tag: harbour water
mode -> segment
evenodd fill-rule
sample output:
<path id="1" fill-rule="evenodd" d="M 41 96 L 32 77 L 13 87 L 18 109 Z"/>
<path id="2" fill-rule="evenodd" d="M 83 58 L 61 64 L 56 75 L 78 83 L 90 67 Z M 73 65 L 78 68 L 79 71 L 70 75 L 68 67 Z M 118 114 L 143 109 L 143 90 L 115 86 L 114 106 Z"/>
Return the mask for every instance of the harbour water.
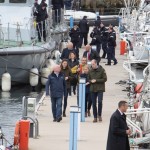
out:
<path id="1" fill-rule="evenodd" d="M 40 88 L 36 89 L 36 92 L 32 92 L 32 88 L 29 86 L 17 86 L 12 88 L 11 92 L 0 92 L 0 125 L 5 136 L 8 141 L 12 144 L 13 144 L 14 131 L 16 122 L 17 121 L 22 118 L 22 100 L 23 96 L 33 97 L 37 98 L 37 102 L 40 97 L 42 92 L 42 89 Z"/>

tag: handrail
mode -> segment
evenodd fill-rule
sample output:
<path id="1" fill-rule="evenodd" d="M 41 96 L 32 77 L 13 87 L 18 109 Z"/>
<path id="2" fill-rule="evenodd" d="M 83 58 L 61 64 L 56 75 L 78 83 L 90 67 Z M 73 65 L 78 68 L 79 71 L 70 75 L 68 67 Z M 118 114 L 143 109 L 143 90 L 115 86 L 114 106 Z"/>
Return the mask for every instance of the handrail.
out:
<path id="1" fill-rule="evenodd" d="M 146 76 L 146 72 L 150 67 L 150 63 L 146 68 L 144 68 L 143 73 L 144 79 Z"/>
<path id="2" fill-rule="evenodd" d="M 128 66 L 126 65 L 130 64 L 126 61 L 124 61 L 123 66 L 124 69 L 128 71 L 127 72 L 131 73 L 130 74 L 130 77 L 133 78 L 129 80 L 134 81 L 136 81 L 136 76 L 134 72 L 132 70 L 131 72 L 131 68 L 130 70 Z"/>
<path id="3" fill-rule="evenodd" d="M 141 127 L 139 127 L 133 122 L 128 118 L 126 118 L 128 124 L 134 129 L 139 132 L 141 138 L 142 136 L 143 138 L 142 130 L 139 128 Z"/>

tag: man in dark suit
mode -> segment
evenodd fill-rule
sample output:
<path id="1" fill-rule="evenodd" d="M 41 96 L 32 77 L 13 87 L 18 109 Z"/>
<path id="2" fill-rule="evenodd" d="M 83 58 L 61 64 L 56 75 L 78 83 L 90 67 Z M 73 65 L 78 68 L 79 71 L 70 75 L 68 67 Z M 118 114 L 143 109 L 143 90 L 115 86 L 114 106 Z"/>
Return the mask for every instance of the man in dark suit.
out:
<path id="1" fill-rule="evenodd" d="M 83 40 L 84 38 L 84 45 L 87 45 L 88 43 L 88 36 L 89 28 L 89 24 L 87 20 L 87 16 L 84 16 L 82 20 L 81 19 L 79 23 L 80 33 L 80 45 L 78 46 L 82 47 Z"/>
<path id="2" fill-rule="evenodd" d="M 85 48 L 86 51 L 83 53 L 83 57 L 86 57 L 88 62 L 89 61 L 90 61 L 94 59 L 96 60 L 99 65 L 100 59 L 100 57 L 97 52 L 98 51 L 92 50 L 90 45 L 86 45 Z"/>
<path id="3" fill-rule="evenodd" d="M 118 104 L 118 108 L 112 115 L 110 121 L 109 131 L 108 133 L 107 146 L 106 150 L 130 150 L 129 142 L 128 138 L 129 137 L 127 136 L 131 134 L 131 130 L 128 127 L 126 121 L 126 115 L 123 113 L 128 109 L 128 105 L 126 101 L 120 101 Z"/>

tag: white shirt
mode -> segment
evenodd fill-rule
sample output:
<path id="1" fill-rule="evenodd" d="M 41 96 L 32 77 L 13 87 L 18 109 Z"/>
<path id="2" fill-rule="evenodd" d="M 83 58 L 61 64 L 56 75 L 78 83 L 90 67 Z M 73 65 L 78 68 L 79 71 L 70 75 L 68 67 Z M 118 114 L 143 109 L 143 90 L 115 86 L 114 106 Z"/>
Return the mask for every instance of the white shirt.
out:
<path id="1" fill-rule="evenodd" d="M 123 114 L 118 108 L 118 112 L 119 111 L 122 116 Z"/>

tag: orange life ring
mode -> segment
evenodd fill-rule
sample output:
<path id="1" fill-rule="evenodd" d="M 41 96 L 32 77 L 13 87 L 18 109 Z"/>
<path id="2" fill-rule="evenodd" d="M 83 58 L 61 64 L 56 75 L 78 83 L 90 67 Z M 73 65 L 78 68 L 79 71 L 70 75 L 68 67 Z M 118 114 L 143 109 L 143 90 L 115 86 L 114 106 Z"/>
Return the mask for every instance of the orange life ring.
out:
<path id="1" fill-rule="evenodd" d="M 14 139 L 14 146 L 15 146 L 19 144 L 19 132 L 20 128 L 20 124 L 19 120 L 16 124 L 15 128 Z"/>

